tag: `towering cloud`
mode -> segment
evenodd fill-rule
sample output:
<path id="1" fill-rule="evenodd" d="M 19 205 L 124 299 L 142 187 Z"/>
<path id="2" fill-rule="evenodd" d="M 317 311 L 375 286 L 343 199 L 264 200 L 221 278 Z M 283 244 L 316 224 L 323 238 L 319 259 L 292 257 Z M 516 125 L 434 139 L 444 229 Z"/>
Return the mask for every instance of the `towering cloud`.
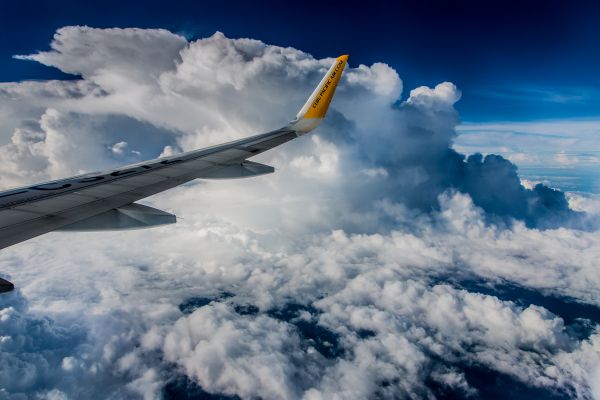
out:
<path id="1" fill-rule="evenodd" d="M 155 197 L 150 202 L 182 217 L 176 225 L 149 231 L 79 234 L 54 233 L 7 249 L 0 254 L 0 271 L 8 273 L 20 289 L 0 300 L 0 398 L 24 395 L 52 398 L 175 396 L 183 391 L 267 398 L 385 398 L 457 395 L 487 396 L 481 376 L 539 396 L 551 393 L 583 398 L 599 396 L 594 382 L 600 369 L 600 339 L 596 331 L 600 295 L 596 261 L 600 246 L 597 234 L 571 227 L 593 227 L 593 218 L 570 209 L 564 194 L 544 186 L 522 187 L 515 165 L 499 156 L 462 155 L 451 148 L 459 118 L 454 106 L 461 94 L 451 82 L 415 89 L 402 101 L 402 82 L 392 67 L 378 63 L 347 70 L 327 119 L 318 132 L 260 156 L 260 161 L 278 167 L 276 174 L 243 181 L 198 182 Z M 58 30 L 48 51 L 18 58 L 40 62 L 80 77 L 71 81 L 0 83 L 0 185 L 7 187 L 136 161 L 216 143 L 280 126 L 293 116 L 332 60 L 318 60 L 299 50 L 268 45 L 252 39 L 230 39 L 220 34 L 190 42 L 165 30 L 66 28 Z M 593 212 L 592 199 L 571 198 L 571 202 Z"/>

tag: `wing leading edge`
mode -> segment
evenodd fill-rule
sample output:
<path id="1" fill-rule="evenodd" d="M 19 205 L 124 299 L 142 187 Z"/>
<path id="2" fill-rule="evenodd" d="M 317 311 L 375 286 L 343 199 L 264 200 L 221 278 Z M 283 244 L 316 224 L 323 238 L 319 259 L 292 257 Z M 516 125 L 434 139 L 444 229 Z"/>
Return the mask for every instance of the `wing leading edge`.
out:
<path id="1" fill-rule="evenodd" d="M 254 176 L 275 172 L 272 167 L 253 162 L 247 159 L 309 132 L 318 126 L 324 118 L 348 59 L 347 55 L 338 57 L 296 116 L 288 125 L 273 131 L 211 147 L 148 161 L 98 173 L 92 173 L 0 192 L 0 249 L 54 230 L 95 230 L 140 228 L 174 222 L 174 216 L 148 207 L 144 209 L 134 202 L 197 178 L 220 179 Z"/>

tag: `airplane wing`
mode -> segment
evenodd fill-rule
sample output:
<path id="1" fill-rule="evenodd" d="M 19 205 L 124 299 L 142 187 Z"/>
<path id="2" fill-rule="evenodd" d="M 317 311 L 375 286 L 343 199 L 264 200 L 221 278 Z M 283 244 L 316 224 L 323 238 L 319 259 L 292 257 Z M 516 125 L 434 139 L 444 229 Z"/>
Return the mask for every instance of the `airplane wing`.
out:
<path id="1" fill-rule="evenodd" d="M 87 174 L 25 187 L 0 192 L 0 249 L 54 230 L 111 230 L 141 228 L 175 222 L 175 216 L 134 202 L 197 178 L 234 178 L 254 176 L 275 172 L 272 167 L 253 162 L 247 159 L 302 135 L 316 128 L 324 118 L 349 56 L 344 55 L 337 58 L 294 120 L 280 129 L 211 147 L 147 161 L 104 172 Z M 0 293 L 4 286 L 0 277 Z"/>

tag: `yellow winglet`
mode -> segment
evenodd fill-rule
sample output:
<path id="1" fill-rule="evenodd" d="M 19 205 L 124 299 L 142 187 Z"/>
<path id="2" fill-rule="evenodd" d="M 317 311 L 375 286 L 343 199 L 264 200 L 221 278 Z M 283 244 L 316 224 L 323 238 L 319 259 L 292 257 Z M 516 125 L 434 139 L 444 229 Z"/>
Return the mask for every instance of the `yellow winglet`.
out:
<path id="1" fill-rule="evenodd" d="M 348 55 L 343 55 L 338 57 L 304 105 L 298 113 L 294 121 L 289 125 L 300 134 L 306 133 L 312 130 L 318 126 L 325 116 L 330 104 L 348 59 Z"/>

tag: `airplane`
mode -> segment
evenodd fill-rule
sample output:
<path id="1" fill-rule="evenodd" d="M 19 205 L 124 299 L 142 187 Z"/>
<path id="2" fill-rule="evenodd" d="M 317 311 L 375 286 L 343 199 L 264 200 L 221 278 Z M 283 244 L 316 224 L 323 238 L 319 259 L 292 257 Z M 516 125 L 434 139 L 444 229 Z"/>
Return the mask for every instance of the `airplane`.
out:
<path id="1" fill-rule="evenodd" d="M 176 223 L 175 215 L 135 202 L 139 200 L 198 178 L 209 179 L 224 179 L 256 176 L 275 172 L 273 167 L 247 160 L 258 154 L 301 136 L 315 129 L 324 119 L 348 59 L 348 54 L 337 58 L 294 119 L 283 127 L 267 133 L 260 134 L 218 145 L 130 165 L 107 171 L 90 173 L 0 192 L 0 249 L 52 231 L 91 231 L 137 229 Z M 0 277 L 0 293 L 14 290 L 14 284 Z"/>

